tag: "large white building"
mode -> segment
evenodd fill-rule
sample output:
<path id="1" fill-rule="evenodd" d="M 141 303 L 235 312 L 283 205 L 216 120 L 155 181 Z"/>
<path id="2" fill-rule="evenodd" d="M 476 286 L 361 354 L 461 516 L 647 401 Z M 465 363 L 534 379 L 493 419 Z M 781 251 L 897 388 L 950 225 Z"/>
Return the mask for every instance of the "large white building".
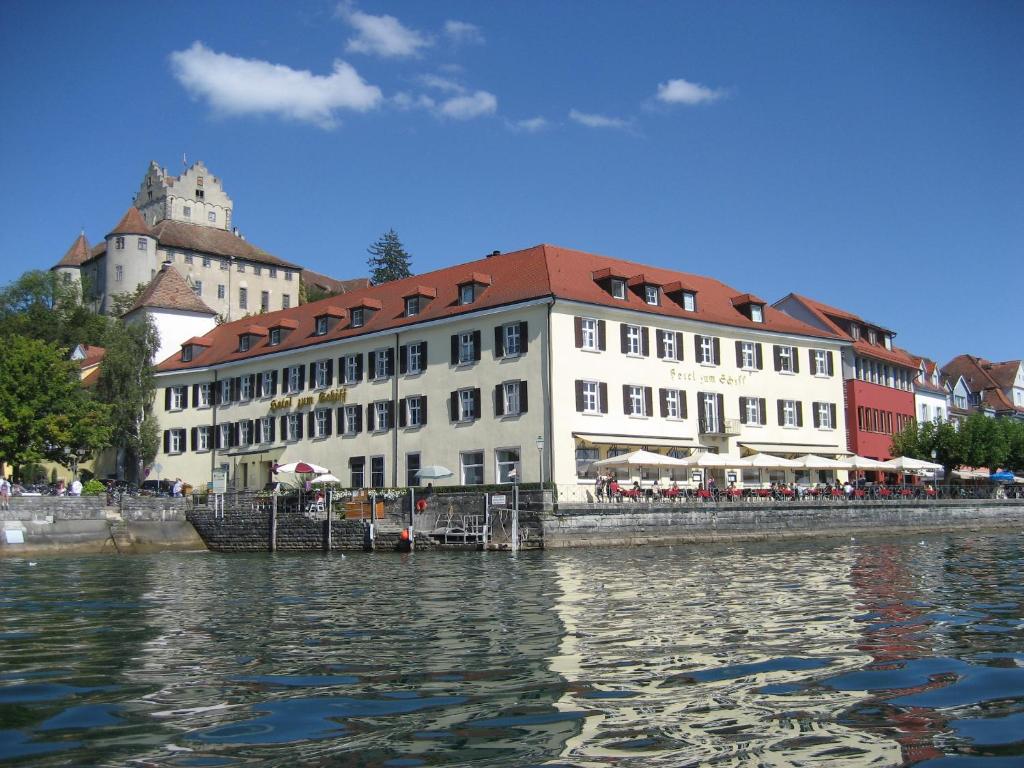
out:
<path id="1" fill-rule="evenodd" d="M 300 459 L 323 464 L 355 488 L 411 485 L 420 466 L 443 465 L 454 471 L 451 484 L 506 483 L 513 468 L 524 483 L 543 479 L 584 489 L 594 481 L 592 461 L 639 447 L 680 456 L 701 449 L 736 455 L 752 453 L 842 455 L 847 453 L 840 354 L 848 342 L 767 306 L 763 300 L 708 278 L 543 244 L 223 325 L 188 341 L 158 368 L 158 414 L 163 438 L 159 458 L 165 476 L 179 476 L 194 484 L 206 482 L 215 468 L 227 465 L 239 486 L 258 488 L 270 479 L 274 464 Z M 748 468 L 740 482 L 767 483 L 769 476 Z"/>
<path id="2" fill-rule="evenodd" d="M 109 313 L 118 294 L 131 294 L 154 279 L 165 261 L 175 265 L 198 297 L 219 315 L 228 320 L 259 312 L 276 310 L 300 304 L 301 267 L 272 255 L 245 240 L 233 226 L 233 204 L 217 178 L 199 160 L 179 176 L 173 176 L 152 161 L 131 206 L 118 223 L 97 245 L 91 247 L 84 233 L 79 235 L 62 259 L 51 269 L 83 286 L 84 298 L 99 311 Z"/>

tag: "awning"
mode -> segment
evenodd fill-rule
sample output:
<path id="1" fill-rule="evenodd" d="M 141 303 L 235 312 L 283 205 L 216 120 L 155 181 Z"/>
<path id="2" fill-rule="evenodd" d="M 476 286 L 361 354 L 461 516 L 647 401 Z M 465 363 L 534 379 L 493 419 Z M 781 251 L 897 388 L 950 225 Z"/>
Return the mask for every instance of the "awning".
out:
<path id="1" fill-rule="evenodd" d="M 652 435 L 636 436 L 638 435 L 581 433 L 575 432 L 573 438 L 597 445 L 618 445 L 655 446 L 689 448 L 705 448 L 706 446 L 701 445 L 696 438 L 686 438 Z"/>
<path id="2" fill-rule="evenodd" d="M 260 461 L 269 461 L 276 462 L 284 453 L 286 446 L 271 448 L 233 451 L 229 453 L 219 452 L 218 456 L 224 456 L 230 458 L 236 458 L 243 457 L 253 459 Z"/>
<path id="3" fill-rule="evenodd" d="M 784 453 L 807 454 L 807 453 L 841 455 L 852 455 L 852 452 L 844 448 L 833 445 L 823 444 L 795 443 L 779 443 L 738 441 L 738 445 L 760 452 L 773 453 Z"/>

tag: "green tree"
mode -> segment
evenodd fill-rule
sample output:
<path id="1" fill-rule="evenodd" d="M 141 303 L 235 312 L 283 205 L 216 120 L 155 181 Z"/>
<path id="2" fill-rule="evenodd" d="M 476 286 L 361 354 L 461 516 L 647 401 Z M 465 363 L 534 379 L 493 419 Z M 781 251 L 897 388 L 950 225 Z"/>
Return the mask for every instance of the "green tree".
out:
<path id="1" fill-rule="evenodd" d="M 411 276 L 411 256 L 405 250 L 397 234 L 393 229 L 389 229 L 381 238 L 367 249 L 371 257 L 367 262 L 371 270 L 371 282 L 376 285 Z"/>
<path id="2" fill-rule="evenodd" d="M 1004 439 L 1003 431 L 998 421 L 975 412 L 961 424 L 964 453 L 964 464 L 975 467 L 989 467 L 994 469 L 1005 465 L 1008 453 L 1008 447 Z"/>
<path id="3" fill-rule="evenodd" d="M 145 291 L 148 286 L 140 282 L 134 291 L 128 291 L 115 294 L 110 297 L 110 314 L 112 317 L 119 318 L 127 312 L 132 307 Z"/>
<path id="4" fill-rule="evenodd" d="M 77 283 L 66 281 L 55 272 L 35 270 L 24 273 L 16 280 L 0 290 L 0 335 L 19 335 L 70 348 L 80 343 L 100 344 L 110 319 L 95 313 L 82 302 L 80 289 Z"/>
<path id="5" fill-rule="evenodd" d="M 54 344 L 21 336 L 0 336 L 0 347 L 3 351 L 3 364 L 0 368 L 0 461 L 16 465 L 26 465 L 48 460 L 69 466 L 82 457 L 108 445 L 111 435 L 109 424 L 110 408 L 94 400 L 81 386 L 77 364 L 67 360 L 62 350 Z"/>
<path id="6" fill-rule="evenodd" d="M 143 477 L 143 465 L 155 457 L 158 446 L 157 430 L 151 412 L 155 391 L 154 371 L 152 361 L 159 345 L 158 333 L 149 318 L 129 323 L 119 321 L 112 323 L 104 342 L 106 353 L 100 367 L 96 391 L 100 400 L 113 406 L 111 422 L 112 433 L 111 440 L 119 455 L 118 464 L 129 470 L 129 479 L 137 481 Z"/>

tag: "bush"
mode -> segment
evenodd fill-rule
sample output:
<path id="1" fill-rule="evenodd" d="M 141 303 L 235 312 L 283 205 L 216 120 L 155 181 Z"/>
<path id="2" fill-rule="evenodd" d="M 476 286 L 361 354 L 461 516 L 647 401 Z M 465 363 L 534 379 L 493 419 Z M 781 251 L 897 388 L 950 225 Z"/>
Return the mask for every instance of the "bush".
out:
<path id="1" fill-rule="evenodd" d="M 94 479 L 89 479 L 83 486 L 82 495 L 87 496 L 96 496 L 105 493 L 107 487 L 101 482 Z"/>

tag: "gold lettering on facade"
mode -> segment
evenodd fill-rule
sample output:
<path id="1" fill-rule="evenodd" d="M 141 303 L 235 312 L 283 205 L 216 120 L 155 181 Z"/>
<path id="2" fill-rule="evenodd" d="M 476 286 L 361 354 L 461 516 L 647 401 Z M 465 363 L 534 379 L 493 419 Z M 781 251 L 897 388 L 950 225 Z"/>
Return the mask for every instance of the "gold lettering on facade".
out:
<path id="1" fill-rule="evenodd" d="M 290 408 L 292 404 L 292 397 L 273 399 L 270 404 L 270 410 L 276 410 Z"/>
<path id="2" fill-rule="evenodd" d="M 296 405 L 301 408 L 302 407 L 313 404 L 315 401 L 315 397 L 311 396 L 305 396 L 298 398 Z"/>
<path id="3" fill-rule="evenodd" d="M 319 402 L 346 402 L 347 396 L 347 388 L 341 388 L 319 393 Z"/>
<path id="4" fill-rule="evenodd" d="M 669 370 L 669 376 L 672 381 L 683 382 L 689 382 L 705 384 L 717 384 L 723 386 L 730 386 L 741 387 L 746 385 L 748 381 L 747 375 L 713 374 L 703 374 L 699 375 L 692 371 L 684 371 L 674 367 Z"/>

